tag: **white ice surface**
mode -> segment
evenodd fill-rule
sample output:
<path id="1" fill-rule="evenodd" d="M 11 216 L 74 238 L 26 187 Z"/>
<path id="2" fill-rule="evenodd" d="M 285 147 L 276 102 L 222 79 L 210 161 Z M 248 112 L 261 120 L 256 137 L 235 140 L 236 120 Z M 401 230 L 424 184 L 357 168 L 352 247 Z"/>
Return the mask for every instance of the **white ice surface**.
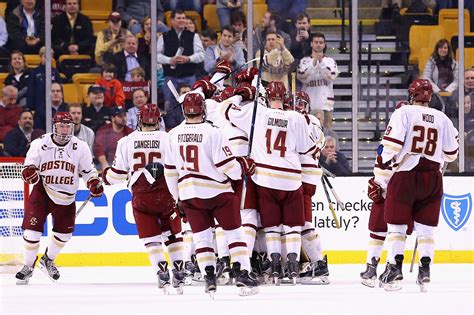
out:
<path id="1" fill-rule="evenodd" d="M 447 314 L 473 314 L 473 264 L 436 264 L 431 267 L 432 283 L 427 293 L 420 293 L 418 287 L 415 283 L 416 272 L 410 274 L 405 263 L 403 287 L 399 292 L 386 292 L 379 288 L 367 288 L 359 283 L 359 274 L 365 266 L 359 265 L 329 265 L 331 284 L 326 286 L 283 285 L 279 287 L 271 286 L 261 286 L 259 295 L 247 297 L 239 297 L 235 286 L 219 286 L 214 301 L 204 292 L 204 287 L 198 284 L 186 287 L 182 296 L 174 295 L 165 296 L 157 289 L 155 277 L 150 267 L 96 267 L 92 268 L 66 267 L 60 268 L 61 276 L 60 281 L 54 284 L 37 268 L 28 286 L 19 286 L 15 284 L 14 274 L 0 274 L 0 314 L 24 313 L 62 314 L 103 313 L 125 314 L 152 313 L 156 314 L 191 313 L 211 313 L 215 314 L 232 313 L 310 313 L 314 314 L 329 313 L 360 313 Z M 378 273 L 382 272 L 383 266 L 379 266 Z"/>

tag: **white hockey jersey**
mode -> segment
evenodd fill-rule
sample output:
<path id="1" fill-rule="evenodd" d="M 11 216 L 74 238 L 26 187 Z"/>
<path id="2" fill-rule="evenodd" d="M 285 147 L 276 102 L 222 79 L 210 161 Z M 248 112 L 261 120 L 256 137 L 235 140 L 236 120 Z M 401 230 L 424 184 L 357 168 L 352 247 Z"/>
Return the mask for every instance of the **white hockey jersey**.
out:
<path id="1" fill-rule="evenodd" d="M 311 155 L 305 154 L 300 154 L 299 157 L 301 163 L 302 173 L 302 182 L 311 184 L 316 185 L 320 183 L 320 179 L 322 174 L 322 171 L 319 165 L 319 161 L 317 155 L 319 156 L 318 152 L 323 148 L 325 142 L 325 138 L 319 121 L 315 116 L 308 114 L 309 115 L 304 115 L 310 131 L 316 143 L 316 154 Z"/>
<path id="2" fill-rule="evenodd" d="M 188 123 L 184 122 L 169 132 L 169 136 L 166 148 L 165 161 L 165 178 L 170 192 L 176 200 L 186 200 L 194 198 L 207 199 L 214 197 L 225 192 L 233 192 L 229 178 L 235 180 L 241 179 L 241 175 L 242 171 L 240 165 L 235 159 L 228 141 L 219 128 L 207 122 L 201 123 Z"/>
<path id="3" fill-rule="evenodd" d="M 417 165 L 421 157 L 439 163 L 441 168 L 445 162 L 452 162 L 457 158 L 459 146 L 458 133 L 453 124 L 445 114 L 435 109 L 418 105 L 407 105 L 396 110 L 391 117 L 382 141 L 382 147 L 378 149 L 384 164 L 393 160 L 394 172 L 411 170 Z"/>
<path id="4" fill-rule="evenodd" d="M 334 99 L 333 82 L 339 74 L 337 65 L 334 59 L 326 56 L 324 56 L 321 62 L 314 63 L 314 59 L 310 56 L 302 58 L 298 66 L 297 79 L 303 83 L 302 91 L 305 91 L 309 96 L 311 101 L 310 105 L 312 110 L 317 109 L 332 111 L 334 110 Z"/>
<path id="5" fill-rule="evenodd" d="M 38 170 L 40 176 L 45 190 L 54 203 L 61 205 L 68 205 L 74 202 L 79 183 L 79 175 L 86 182 L 91 178 L 99 176 L 93 164 L 91 152 L 87 143 L 73 136 L 71 140 L 64 146 L 60 146 L 53 142 L 51 133 L 48 133 L 32 142 L 24 161 L 24 165 L 35 165 Z"/>
<path id="6" fill-rule="evenodd" d="M 256 162 L 256 171 L 252 178 L 254 182 L 261 186 L 279 190 L 294 191 L 302 185 L 301 168 L 301 164 L 299 158 L 299 154 L 307 154 L 311 155 L 315 149 L 315 142 L 309 130 L 307 123 L 302 115 L 296 112 L 269 108 L 259 105 L 257 109 L 251 156 Z M 234 104 L 225 106 L 222 109 L 226 118 L 234 125 L 241 129 L 248 134 L 250 133 L 254 106 L 238 106 Z"/>
<path id="7" fill-rule="evenodd" d="M 148 164 L 157 162 L 164 165 L 164 159 L 166 143 L 168 134 L 163 131 L 139 131 L 137 130 L 126 136 L 120 139 L 117 145 L 114 161 L 110 170 L 106 174 L 106 179 L 109 184 L 118 184 L 128 179 L 128 186 L 130 189 L 137 180 L 143 173 L 151 186 L 155 181 L 154 177 L 147 171 L 143 168 Z"/>

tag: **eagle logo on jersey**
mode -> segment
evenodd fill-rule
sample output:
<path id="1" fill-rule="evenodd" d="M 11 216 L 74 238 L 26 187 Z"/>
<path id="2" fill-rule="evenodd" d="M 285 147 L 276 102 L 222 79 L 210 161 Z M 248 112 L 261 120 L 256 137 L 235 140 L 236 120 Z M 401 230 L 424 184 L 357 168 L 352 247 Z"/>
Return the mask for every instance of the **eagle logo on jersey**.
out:
<path id="1" fill-rule="evenodd" d="M 453 230 L 457 231 L 463 227 L 467 222 L 470 216 L 472 209 L 472 198 L 470 193 L 463 195 L 459 196 L 444 194 L 443 195 L 441 203 L 441 211 L 446 222 Z"/>

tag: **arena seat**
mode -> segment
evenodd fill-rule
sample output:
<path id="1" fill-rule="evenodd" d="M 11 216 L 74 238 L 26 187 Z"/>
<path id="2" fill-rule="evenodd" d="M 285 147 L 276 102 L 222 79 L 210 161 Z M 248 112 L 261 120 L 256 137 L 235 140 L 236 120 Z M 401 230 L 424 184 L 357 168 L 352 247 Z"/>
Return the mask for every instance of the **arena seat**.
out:
<path id="1" fill-rule="evenodd" d="M 81 13 L 87 16 L 92 20 L 107 20 L 109 15 L 113 11 L 112 0 L 80 0 Z"/>
<path id="2" fill-rule="evenodd" d="M 214 4 L 205 4 L 203 8 L 203 17 L 206 21 L 207 23 L 207 27 L 214 30 L 215 32 L 220 31 L 220 25 L 218 17 L 216 11 L 217 13 L 217 6 Z"/>
<path id="3" fill-rule="evenodd" d="M 450 41 L 453 36 L 459 33 L 458 28 L 458 9 L 442 9 L 439 13 L 438 21 L 438 25 L 442 26 L 444 29 L 446 39 Z M 470 16 L 469 12 L 466 8 L 464 11 L 464 32 L 467 33 L 470 31 Z"/>
<path id="4" fill-rule="evenodd" d="M 97 32 L 98 33 L 103 30 L 108 28 L 108 24 L 103 20 L 92 20 L 93 31 L 95 36 L 97 36 Z"/>
<path id="5" fill-rule="evenodd" d="M 62 84 L 63 88 L 64 102 L 67 103 L 82 103 L 83 99 L 82 98 L 82 94 L 79 94 L 79 91 L 77 85 L 72 83 L 67 83 L 69 84 Z"/>
<path id="6" fill-rule="evenodd" d="M 72 76 L 72 80 L 74 84 L 95 84 L 95 81 L 101 77 L 101 74 L 99 73 L 77 73 Z"/>
<path id="7" fill-rule="evenodd" d="M 465 48 L 464 51 L 464 67 L 462 68 L 469 68 L 474 67 L 474 48 Z M 457 50 L 456 53 L 456 60 L 459 60 L 459 50 Z"/>
<path id="8" fill-rule="evenodd" d="M 412 64 L 419 64 L 419 55 L 421 48 L 430 48 L 434 49 L 434 47 L 437 41 L 445 37 L 444 30 L 442 26 L 434 25 L 414 25 L 410 28 L 409 43 L 410 52 L 409 61 Z"/>

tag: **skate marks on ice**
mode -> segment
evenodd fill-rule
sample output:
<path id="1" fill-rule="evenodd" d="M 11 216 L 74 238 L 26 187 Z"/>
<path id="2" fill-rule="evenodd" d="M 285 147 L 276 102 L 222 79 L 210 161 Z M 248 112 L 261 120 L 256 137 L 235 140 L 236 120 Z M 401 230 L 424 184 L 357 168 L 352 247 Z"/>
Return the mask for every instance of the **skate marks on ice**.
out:
<path id="1" fill-rule="evenodd" d="M 294 285 L 265 285 L 259 287 L 260 293 L 254 296 L 240 297 L 236 286 L 218 286 L 213 301 L 204 291 L 204 285 L 195 282 L 190 286 L 185 286 L 183 295 L 162 295 L 156 284 L 156 280 L 149 267 L 103 267 L 85 268 L 61 267 L 61 279 L 56 283 L 52 283 L 37 267 L 29 285 L 19 286 L 15 284 L 14 274 L 0 274 L 0 314 L 38 312 L 51 314 L 74 313 L 158 313 L 162 314 L 171 313 L 308 313 L 422 313 L 427 314 L 440 313 L 451 314 L 472 313 L 473 278 L 473 264 L 434 264 L 432 268 L 432 280 L 427 293 L 421 293 L 416 282 L 416 273 L 408 273 L 408 265 L 404 264 L 404 277 L 402 290 L 395 292 L 386 292 L 377 285 L 373 289 L 360 284 L 359 274 L 364 265 L 358 265 L 332 265 L 330 272 L 331 284 L 324 286 Z"/>

